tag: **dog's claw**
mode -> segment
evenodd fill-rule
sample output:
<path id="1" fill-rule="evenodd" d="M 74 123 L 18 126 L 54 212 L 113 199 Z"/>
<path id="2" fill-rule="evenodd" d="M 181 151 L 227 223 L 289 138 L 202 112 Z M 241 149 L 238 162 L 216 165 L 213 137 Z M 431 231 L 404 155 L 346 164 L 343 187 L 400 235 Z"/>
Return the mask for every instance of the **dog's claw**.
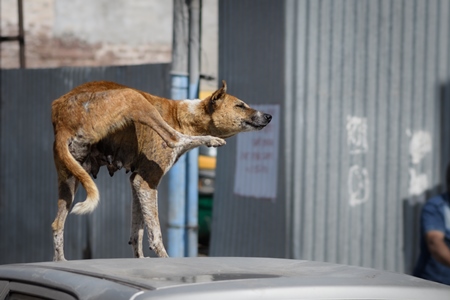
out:
<path id="1" fill-rule="evenodd" d="M 211 147 L 219 147 L 226 144 L 226 141 L 224 139 L 216 137 L 212 137 L 212 135 L 206 144 L 206 146 Z"/>

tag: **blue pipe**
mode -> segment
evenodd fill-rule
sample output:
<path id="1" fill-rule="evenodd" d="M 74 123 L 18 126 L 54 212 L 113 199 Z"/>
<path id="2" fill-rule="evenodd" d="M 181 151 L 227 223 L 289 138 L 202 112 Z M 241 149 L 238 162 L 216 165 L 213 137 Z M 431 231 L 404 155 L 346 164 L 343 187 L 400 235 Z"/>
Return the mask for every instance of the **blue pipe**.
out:
<path id="1" fill-rule="evenodd" d="M 197 256 L 198 252 L 198 180 L 199 176 L 198 167 L 198 157 L 199 149 L 195 148 L 187 153 L 187 176 L 188 174 L 187 183 L 187 192 L 186 215 L 186 235 L 185 235 L 187 239 L 186 243 L 185 256 L 189 257 L 193 257 Z"/>
<path id="2" fill-rule="evenodd" d="M 195 148 L 187 153 L 187 192 L 186 215 L 186 231 L 185 235 L 186 239 L 186 243 L 185 256 L 190 257 L 196 257 L 198 253 L 198 180 L 199 176 L 198 165 L 198 157 L 199 149 Z M 189 99 L 194 99 L 198 98 L 199 78 L 197 82 L 189 85 Z"/>
<path id="3" fill-rule="evenodd" d="M 167 175 L 169 188 L 168 199 L 168 233 L 167 231 L 168 245 L 167 249 L 169 257 L 183 257 L 185 254 L 185 246 L 186 206 L 185 202 L 186 196 L 186 156 L 184 155 L 179 158 L 177 163 L 171 168 Z M 172 74 L 171 79 L 172 86 L 171 93 L 171 98 L 176 100 L 187 99 L 189 86 L 188 81 L 188 75 L 178 74 Z"/>

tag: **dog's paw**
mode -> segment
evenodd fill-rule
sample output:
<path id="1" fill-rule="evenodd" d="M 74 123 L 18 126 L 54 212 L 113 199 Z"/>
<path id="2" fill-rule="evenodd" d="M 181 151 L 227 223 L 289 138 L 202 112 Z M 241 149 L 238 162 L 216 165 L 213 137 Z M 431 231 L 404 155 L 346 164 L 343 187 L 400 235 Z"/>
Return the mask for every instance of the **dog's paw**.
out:
<path id="1" fill-rule="evenodd" d="M 216 137 L 210 136 L 209 136 L 207 141 L 205 145 L 208 147 L 218 147 L 226 144 L 226 141 L 224 139 Z"/>

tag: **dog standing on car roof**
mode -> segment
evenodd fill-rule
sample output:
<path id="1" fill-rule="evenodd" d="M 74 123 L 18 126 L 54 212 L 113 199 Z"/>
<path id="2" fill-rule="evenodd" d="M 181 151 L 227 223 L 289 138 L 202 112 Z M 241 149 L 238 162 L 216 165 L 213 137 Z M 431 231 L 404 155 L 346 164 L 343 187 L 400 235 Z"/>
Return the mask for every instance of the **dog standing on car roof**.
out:
<path id="1" fill-rule="evenodd" d="M 241 132 L 259 130 L 265 127 L 271 120 L 271 115 L 250 108 L 247 104 L 235 97 L 226 93 L 227 88 L 224 80 L 222 87 L 203 100 L 171 100 L 156 96 L 128 87 L 111 82 L 100 81 L 83 84 L 56 100 L 52 104 L 52 121 L 55 135 L 54 148 L 54 157 L 58 178 L 58 189 L 59 195 L 57 216 L 52 224 L 54 245 L 54 261 L 64 260 L 63 237 L 65 220 L 71 208 L 79 181 L 87 192 L 87 199 L 73 206 L 72 213 L 83 214 L 94 211 L 99 201 L 99 192 L 91 176 L 96 177 L 101 166 L 107 166 L 110 175 L 122 168 L 132 172 L 130 179 L 133 194 L 131 235 L 130 240 L 135 257 L 143 258 L 142 241 L 145 225 L 147 228 L 150 247 L 160 258 L 168 256 L 163 244 L 158 215 L 157 200 L 157 189 L 162 177 L 183 153 L 201 145 L 216 147 L 226 144 L 224 139 Z"/>

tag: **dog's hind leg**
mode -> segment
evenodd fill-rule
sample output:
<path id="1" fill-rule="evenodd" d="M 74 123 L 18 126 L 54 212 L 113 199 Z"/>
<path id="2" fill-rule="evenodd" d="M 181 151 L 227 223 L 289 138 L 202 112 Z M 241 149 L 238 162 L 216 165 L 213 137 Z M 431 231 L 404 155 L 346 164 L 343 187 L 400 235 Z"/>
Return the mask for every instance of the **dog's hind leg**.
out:
<path id="1" fill-rule="evenodd" d="M 134 207 L 140 208 L 142 217 L 147 228 L 150 249 L 153 250 L 158 257 L 168 257 L 168 255 L 163 244 L 158 213 L 158 206 L 157 191 L 156 186 L 151 188 L 146 180 L 136 173 L 137 174 L 133 174 L 132 185 L 136 197 L 140 204 L 140 206 L 133 204 Z M 139 238 L 139 234 L 142 224 L 138 217 L 136 221 L 137 226 L 132 229 L 132 235 L 131 240 L 134 249 L 137 247 L 141 247 L 137 251 L 138 257 L 143 257 L 142 252 L 142 243 L 139 243 L 139 239 L 137 239 L 137 246 L 133 245 L 135 241 L 135 237 Z M 135 211 L 133 209 L 133 217 L 137 217 L 134 214 Z M 139 228 L 139 232 L 135 231 Z M 133 220 L 133 225 L 136 223 Z"/>
<path id="2" fill-rule="evenodd" d="M 54 252 L 54 261 L 65 261 L 64 252 L 64 227 L 65 221 L 71 205 L 73 201 L 76 190 L 78 185 L 78 181 L 72 176 L 66 179 L 61 179 L 62 175 L 58 175 L 58 190 L 59 196 L 58 205 L 58 209 L 56 217 L 52 225 L 53 232 Z"/>
<path id="3" fill-rule="evenodd" d="M 143 239 L 144 227 L 145 225 L 142 213 L 141 206 L 139 199 L 139 189 L 135 189 L 135 185 L 133 183 L 135 179 L 136 173 L 134 173 L 130 178 L 133 199 L 132 200 L 131 233 L 129 244 L 132 246 L 133 250 L 134 257 L 139 258 L 144 258 L 142 243 Z M 139 186 L 139 184 L 136 185 Z"/>

